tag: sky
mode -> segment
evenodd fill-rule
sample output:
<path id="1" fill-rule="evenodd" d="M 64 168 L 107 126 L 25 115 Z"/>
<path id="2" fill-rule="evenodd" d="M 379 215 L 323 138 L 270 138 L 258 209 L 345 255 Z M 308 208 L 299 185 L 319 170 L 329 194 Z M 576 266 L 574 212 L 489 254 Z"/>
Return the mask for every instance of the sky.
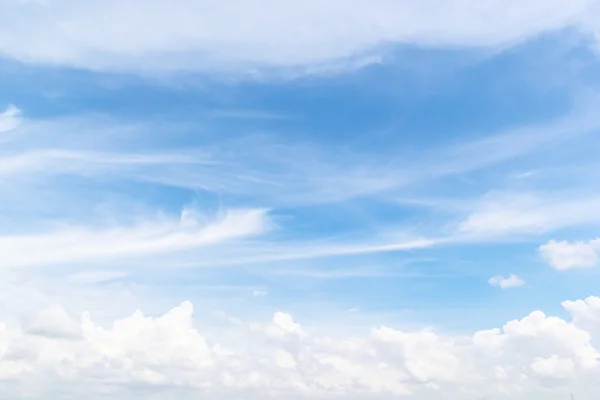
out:
<path id="1" fill-rule="evenodd" d="M 600 393 L 600 112 L 600 0 L 327 0 L 169 0 L 0 0 L 0 398 L 120 400 L 285 399 L 538 400 L 597 399 Z"/>

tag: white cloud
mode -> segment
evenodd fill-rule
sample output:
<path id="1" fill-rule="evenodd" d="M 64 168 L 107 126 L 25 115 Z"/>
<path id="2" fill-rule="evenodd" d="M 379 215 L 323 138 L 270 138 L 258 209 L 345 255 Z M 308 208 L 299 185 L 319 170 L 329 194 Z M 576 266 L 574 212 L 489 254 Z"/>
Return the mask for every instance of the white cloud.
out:
<path id="1" fill-rule="evenodd" d="M 566 378 L 573 374 L 575 367 L 572 361 L 567 358 L 562 358 L 556 355 L 553 355 L 547 358 L 536 358 L 531 365 L 533 371 L 541 376 L 545 377 L 556 378 L 554 379 Z"/>
<path id="2" fill-rule="evenodd" d="M 93 182 L 136 182 L 160 184 L 251 199 L 252 204 L 265 204 L 273 208 L 339 202 L 358 196 L 383 197 L 410 184 L 478 169 L 539 148 L 540 144 L 593 131 L 599 122 L 584 112 L 575 112 L 553 124 L 497 134 L 487 139 L 433 151 L 414 161 L 395 165 L 379 155 L 346 153 L 333 160 L 324 149 L 297 143 L 285 143 L 279 138 L 238 137 L 223 143 L 215 137 L 215 146 L 173 150 L 163 153 L 134 152 L 126 153 L 110 145 L 117 130 L 120 140 L 127 141 L 152 129 L 144 124 L 121 124 L 96 118 L 77 118 L 30 122 L 15 148 L 9 147 L 0 159 L 0 176 L 0 201 L 6 196 L 22 211 L 24 202 L 32 202 L 39 198 L 37 191 L 41 182 L 53 182 L 66 176 L 76 176 Z M 575 195 L 553 196 L 493 193 L 484 198 L 449 237 L 414 236 L 414 232 L 400 237 L 398 230 L 408 228 L 389 225 L 366 231 L 363 236 L 341 240 L 313 237 L 303 241 L 254 242 L 231 251 L 205 253 L 171 263 L 185 263 L 193 258 L 195 265 L 224 265 L 318 258 L 420 249 L 450 242 L 459 243 L 474 239 L 544 232 L 559 227 L 594 222 L 600 208 L 596 197 L 585 198 Z M 183 209 L 180 221 L 151 223 L 146 226 L 117 227 L 112 231 L 100 231 L 84 226 L 52 231 L 34 227 L 29 236 L 0 236 L 0 247 L 8 245 L 7 256 L 0 264 L 35 265 L 141 255 L 143 250 L 123 247 L 137 243 L 154 230 L 157 235 L 183 234 L 176 239 L 163 241 L 170 250 L 163 250 L 148 238 L 144 243 L 155 253 L 180 252 L 196 246 L 184 244 L 202 224 L 196 225 L 194 210 Z M 79 201 L 78 188 L 60 182 L 46 189 L 60 200 L 63 195 L 74 195 L 73 203 Z M 49 202 L 35 202 L 35 211 L 46 215 Z M 86 132 L 85 139 L 76 142 L 67 132 Z M 28 245 L 38 242 L 42 255 L 31 254 Z M 516 151 L 513 145 L 517 135 L 521 145 Z M 99 206 L 93 201 L 84 205 L 89 209 Z M 494 148 L 493 160 L 479 155 L 489 155 Z M 103 145 L 97 146 L 95 141 L 87 142 L 89 136 Z M 243 151 L 251 145 L 253 152 Z"/>
<path id="3" fill-rule="evenodd" d="M 53 338 L 70 338 L 74 339 L 80 337 L 81 333 L 80 325 L 75 322 L 68 314 L 64 308 L 58 305 L 54 305 L 41 310 L 38 312 L 24 324 L 25 331 L 30 334 Z"/>
<path id="4" fill-rule="evenodd" d="M 598 256 L 600 249 L 600 239 L 595 239 L 587 242 L 574 242 L 549 240 L 546 244 L 539 246 L 539 251 L 542 257 L 549 263 L 551 267 L 557 270 L 566 270 L 578 268 L 589 268 L 597 266 Z"/>
<path id="5" fill-rule="evenodd" d="M 89 175 L 93 176 L 95 172 L 101 171 L 105 174 L 123 173 L 128 170 L 133 171 L 137 168 L 150 168 L 154 166 L 181 165 L 199 165 L 208 163 L 201 153 L 191 157 L 181 154 L 126 154 L 63 150 L 59 149 L 44 149 L 24 152 L 7 156 L 0 157 L 0 174 L 20 175 L 30 173 L 58 175 L 65 174 Z"/>
<path id="6" fill-rule="evenodd" d="M 526 282 L 514 274 L 511 274 L 507 277 L 499 276 L 495 276 L 489 279 L 488 283 L 492 286 L 496 286 L 502 289 L 506 289 L 518 287 L 523 286 Z"/>
<path id="7" fill-rule="evenodd" d="M 141 120 L 134 123 L 89 116 L 75 116 L 53 120 L 30 121 L 16 148 L 6 148 L 0 160 L 0 176 L 16 177 L 25 182 L 68 176 L 77 176 L 87 179 L 120 180 L 159 184 L 195 190 L 217 191 L 224 194 L 248 196 L 269 207 L 332 203 L 363 196 L 383 195 L 411 185 L 471 172 L 502 163 L 520 156 L 542 150 L 550 143 L 582 136 L 596 131 L 600 126 L 594 106 L 599 102 L 591 98 L 589 109 L 575 109 L 562 118 L 547 123 L 489 135 L 484 139 L 468 141 L 452 146 L 443 146 L 400 158 L 394 155 L 383 155 L 379 152 L 340 152 L 334 160 L 330 156 L 332 149 L 315 143 L 292 141 L 286 136 L 224 135 L 210 137 L 209 145 L 152 152 L 136 151 L 140 135 L 153 142 L 158 134 L 164 134 L 154 125 Z M 465 233 L 493 229 L 498 231 L 520 225 L 528 228 L 544 222 L 538 214 L 532 214 L 540 199 L 522 200 L 485 197 L 483 206 L 461 227 Z M 123 142 L 132 144 L 133 151 L 123 151 Z M 513 207 L 504 211 L 497 209 L 496 204 Z M 569 210 L 559 215 L 582 215 Z M 534 216 L 523 219 L 523 211 Z M 164 121 L 165 126 L 171 127 L 172 121 Z M 119 141 L 115 142 L 117 130 Z M 245 151 L 251 146 L 252 152 Z"/>
<path id="8" fill-rule="evenodd" d="M 256 240 L 251 243 L 235 243 L 235 249 L 207 250 L 210 239 L 200 232 L 205 223 L 197 223 L 193 210 L 184 209 L 178 221 L 158 221 L 99 230 L 86 220 L 73 227 L 62 222 L 70 219 L 69 208 L 55 207 L 66 199 L 80 209 L 95 210 L 102 206 L 95 196 L 82 196 L 78 185 L 73 185 L 72 175 L 90 182 L 89 188 L 102 197 L 120 193 L 109 193 L 112 183 L 154 184 L 202 191 L 255 205 L 289 209 L 299 205 L 337 203 L 357 197 L 387 200 L 409 185 L 473 171 L 543 148 L 544 144 L 595 131 L 599 121 L 584 110 L 574 112 L 551 124 L 504 132 L 486 139 L 428 151 L 417 159 L 394 161 L 375 153 L 345 152 L 332 160 L 326 147 L 286 142 L 280 137 L 237 136 L 225 142 L 215 136 L 212 146 L 152 152 L 122 151 L 114 142 L 117 131 L 120 142 L 137 143 L 140 136 L 147 134 L 152 142 L 156 131 L 144 123 L 121 123 L 96 117 L 60 118 L 56 120 L 29 121 L 16 143 L 6 147 L 0 160 L 0 199 L 26 215 L 6 213 L 28 234 L 0 235 L 0 249 L 7 251 L 0 265 L 34 265 L 82 262 L 90 260 L 148 258 L 147 254 L 188 253 L 186 259 L 169 259 L 168 263 L 202 266 L 230 265 L 403 251 L 427 248 L 443 243 L 463 243 L 475 240 L 540 233 L 563 227 L 600 221 L 600 207 L 597 197 L 582 197 L 580 193 L 552 192 L 553 196 L 493 193 L 487 196 L 467 215 L 454 232 L 422 235 L 397 221 L 369 221 L 361 235 L 325 238 L 316 235 L 300 241 L 281 234 L 278 241 Z M 241 224 L 222 229 L 233 229 L 219 243 L 261 234 L 269 227 L 263 210 L 235 214 Z M 37 225 L 36 216 L 47 216 L 53 206 L 56 218 L 51 222 L 64 227 L 52 230 Z M 336 207 L 341 217 L 356 218 L 347 208 Z M 39 189 L 54 197 L 54 201 L 40 201 Z M 121 204 L 116 204 L 108 213 L 122 215 Z M 189 254 L 193 248 L 202 248 L 202 254 Z M 22 219 L 27 219 L 32 226 L 21 227 Z M 145 207 L 143 198 L 132 207 Z M 28 250 L 34 245 L 41 250 L 35 254 Z"/>
<path id="9" fill-rule="evenodd" d="M 20 111 L 16 106 L 10 105 L 6 110 L 0 113 L 0 133 L 4 133 L 16 129 L 20 125 L 21 121 L 20 115 Z"/>
<path id="10" fill-rule="evenodd" d="M 524 232 L 528 233 L 547 230 L 548 220 L 552 217 L 540 210 L 536 212 L 526 209 L 511 208 L 509 204 L 496 204 L 483 210 L 472 213 L 467 218 L 460 226 L 460 232 L 470 234 L 493 235 L 499 235 L 516 232 L 520 233 Z"/>
<path id="11" fill-rule="evenodd" d="M 263 290 L 253 290 L 252 295 L 255 297 L 263 297 L 268 295 L 268 292 Z"/>
<path id="12" fill-rule="evenodd" d="M 459 234 L 475 239 L 482 238 L 514 238 L 519 235 L 533 235 L 548 232 L 559 228 L 596 223 L 600 221 L 600 203 L 597 195 L 554 191 L 550 193 L 514 193 L 492 192 L 487 194 L 459 224 L 457 230 Z"/>
<path id="13" fill-rule="evenodd" d="M 454 0 L 440 2 L 433 0 L 361 0 L 350 3 L 343 0 L 320 1 L 260 0 L 237 2 L 234 7 L 219 1 L 205 0 L 178 0 L 168 3 L 157 0 L 108 0 L 100 2 L 81 2 L 77 0 L 59 0 L 40 3 L 4 0 L 0 5 L 0 48 L 2 54 L 24 61 L 66 65 L 97 69 L 110 68 L 124 70 L 189 69 L 225 68 L 237 69 L 255 66 L 280 67 L 316 67 L 354 58 L 367 58 L 387 44 L 406 43 L 430 46 L 492 46 L 507 45 L 541 33 L 573 26 L 593 30 L 595 21 L 589 15 L 596 15 L 593 0 L 533 0 L 526 2 L 515 0 L 488 0 L 484 1 Z"/>
<path id="14" fill-rule="evenodd" d="M 57 264 L 138 257 L 152 257 L 159 255 L 214 246 L 236 240 L 263 234 L 269 227 L 266 209 L 239 209 L 225 212 L 215 220 L 208 223 L 190 225 L 189 217 L 183 220 L 160 220 L 148 222 L 133 226 L 120 226 L 113 228 L 100 229 L 73 227 L 65 227 L 58 230 L 44 233 L 0 236 L 0 252 L 2 256 L 0 266 L 12 268 L 17 267 Z"/>
<path id="15" fill-rule="evenodd" d="M 104 283 L 125 278 L 130 274 L 124 271 L 98 270 L 100 271 L 88 271 L 76 273 L 69 276 L 67 278 L 68 281 L 73 283 L 80 284 L 89 284 Z"/>
<path id="16" fill-rule="evenodd" d="M 277 312 L 269 322 L 229 325 L 230 334 L 217 336 L 218 341 L 206 339 L 211 333 L 198 330 L 193 315 L 193 304 L 185 302 L 160 316 L 150 317 L 138 311 L 105 327 L 95 322 L 89 312 L 76 319 L 57 306 L 44 317 L 44 329 L 33 332 L 13 324 L 0 323 L 0 380 L 22 383 L 12 387 L 11 397 L 22 398 L 28 389 L 43 397 L 60 388 L 64 399 L 74 399 L 86 392 L 86 398 L 95 399 L 108 392 L 115 398 L 131 398 L 140 388 L 156 393 L 156 399 L 170 398 L 181 390 L 186 389 L 182 398 L 229 398 L 244 394 L 245 398 L 286 397 L 392 398 L 402 396 L 424 400 L 450 395 L 455 399 L 527 397 L 536 400 L 561 398 L 570 391 L 586 388 L 588 397 L 577 397 L 588 400 L 598 395 L 599 354 L 592 343 L 599 341 L 600 325 L 599 298 L 563 303 L 571 315 L 571 322 L 536 311 L 522 319 L 508 322 L 502 328 L 479 331 L 469 335 L 451 335 L 429 331 L 403 331 L 383 326 L 359 336 L 327 335 L 325 326 L 316 333 L 305 329 L 288 314 Z M 64 336 L 65 326 L 70 330 L 76 328 L 76 335 Z M 46 317 L 60 314 L 60 319 Z"/>

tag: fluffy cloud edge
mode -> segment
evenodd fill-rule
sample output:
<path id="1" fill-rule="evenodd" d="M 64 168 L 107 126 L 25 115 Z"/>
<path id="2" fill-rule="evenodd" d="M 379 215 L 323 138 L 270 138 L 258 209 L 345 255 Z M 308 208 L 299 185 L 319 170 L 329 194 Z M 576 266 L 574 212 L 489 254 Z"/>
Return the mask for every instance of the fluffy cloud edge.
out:
<path id="1" fill-rule="evenodd" d="M 186 301 L 157 317 L 146 316 L 139 310 L 129 317 L 118 319 L 106 328 L 96 323 L 88 312 L 75 319 L 58 305 L 44 309 L 25 324 L 0 323 L 0 380 L 7 382 L 19 382 L 42 395 L 59 387 L 75 399 L 79 390 L 86 390 L 90 396 L 109 390 L 115 396 L 125 395 L 135 388 L 145 387 L 163 390 L 187 390 L 190 398 L 201 395 L 222 396 L 244 393 L 253 398 L 288 396 L 304 398 L 313 397 L 377 397 L 390 398 L 401 396 L 424 399 L 450 392 L 456 399 L 495 394 L 499 399 L 526 395 L 535 399 L 547 398 L 549 388 L 553 393 L 561 393 L 575 386 L 597 383 L 600 355 L 593 344 L 600 340 L 600 297 L 591 297 L 584 300 L 563 302 L 563 306 L 572 316 L 568 321 L 536 311 L 521 319 L 507 322 L 502 328 L 478 331 L 470 335 L 450 335 L 429 331 L 404 331 L 384 326 L 367 331 L 364 335 L 343 337 L 315 334 L 303 327 L 289 314 L 277 311 L 270 321 L 234 324 L 235 340 L 224 343 L 211 341 L 197 327 L 192 302 Z M 75 382 L 72 391 L 65 388 Z M 218 336 L 220 341 L 232 336 Z"/>
<path id="2" fill-rule="evenodd" d="M 576 269 L 592 268 L 598 265 L 598 253 L 600 250 L 600 239 L 595 239 L 585 242 L 581 241 L 575 242 L 550 240 L 538 248 L 539 255 L 554 269 L 561 271 Z"/>
<path id="3" fill-rule="evenodd" d="M 522 286 L 526 284 L 526 282 L 515 274 L 511 274 L 506 278 L 500 275 L 492 277 L 488 280 L 488 284 L 492 286 L 501 288 L 502 289 L 507 289 L 514 288 Z"/>

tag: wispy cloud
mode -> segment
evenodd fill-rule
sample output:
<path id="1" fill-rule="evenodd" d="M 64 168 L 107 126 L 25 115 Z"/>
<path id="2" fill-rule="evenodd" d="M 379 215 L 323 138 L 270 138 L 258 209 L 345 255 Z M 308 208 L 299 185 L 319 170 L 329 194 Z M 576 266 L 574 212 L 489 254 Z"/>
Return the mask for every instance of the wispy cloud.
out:
<path id="1" fill-rule="evenodd" d="M 150 257 L 154 255 L 175 252 L 221 244 L 237 239 L 258 235 L 265 232 L 269 226 L 266 210 L 229 210 L 209 224 L 197 224 L 187 218 L 183 219 L 160 220 L 136 226 L 101 229 L 94 229 L 68 226 L 52 232 L 21 235 L 0 236 L 0 250 L 4 255 L 0 263 L 4 268 L 72 263 L 76 262 L 119 258 L 124 259 L 135 257 Z"/>
<path id="2" fill-rule="evenodd" d="M 101 270 L 97 271 L 88 271 L 76 273 L 68 276 L 67 281 L 78 284 L 91 284 L 104 283 L 125 278 L 129 276 L 128 272 L 122 271 Z"/>
<path id="3" fill-rule="evenodd" d="M 600 211 L 600 200 L 597 196 L 578 193 L 572 194 L 553 191 L 546 193 L 489 193 L 463 221 L 459 224 L 458 229 L 460 233 L 470 237 L 483 239 L 490 238 L 514 238 L 529 234 L 543 234 L 561 228 L 584 225 L 593 225 L 600 222 L 600 217 L 596 217 Z"/>
<path id="4" fill-rule="evenodd" d="M 600 102 L 600 97 L 594 93 L 580 96 L 575 103 L 574 108 L 567 114 L 539 124 L 518 127 L 501 132 L 491 132 L 483 133 L 483 139 L 462 140 L 458 143 L 437 148 L 430 149 L 428 154 L 421 155 L 429 162 L 423 164 L 429 166 L 423 173 L 432 177 L 440 177 L 476 171 L 523 157 L 542 153 L 565 143 L 576 143 L 578 139 L 597 134 L 600 128 L 600 124 L 595 116 Z"/>
<path id="5" fill-rule="evenodd" d="M 506 46 L 547 31 L 593 24 L 588 15 L 595 11 L 587 0 L 563 1 L 488 1 L 475 5 L 459 0 L 452 0 L 441 3 L 421 0 L 399 2 L 363 0 L 350 4 L 342 0 L 333 0 L 326 3 L 310 0 L 301 3 L 293 1 L 258 0 L 237 4 L 233 15 L 225 5 L 208 1 L 178 0 L 176 8 L 156 0 L 124 2 L 116 0 L 82 4 L 75 0 L 67 0 L 60 3 L 22 2 L 3 3 L 0 21 L 0 38 L 4 55 L 28 62 L 48 63 L 99 69 L 131 70 L 141 72 L 161 70 L 255 70 L 261 67 L 302 67 L 313 70 L 345 60 L 369 56 L 373 58 L 382 52 L 382 44 L 408 43 L 433 47 L 464 46 Z M 489 14 L 498 17 L 490 20 Z"/>
<path id="6" fill-rule="evenodd" d="M 20 125 L 21 119 L 20 115 L 21 111 L 17 107 L 10 105 L 7 109 L 0 113 L 0 133 L 4 133 L 16 129 Z"/>
<path id="7" fill-rule="evenodd" d="M 278 239 L 272 235 L 235 242 L 229 245 L 203 249 L 200 254 L 196 253 L 182 252 L 181 257 L 172 257 L 166 263 L 170 268 L 224 267 L 231 266 L 264 267 L 300 261 L 334 259 L 344 257 L 391 253 L 402 253 L 430 248 L 444 242 L 440 240 L 423 238 L 406 238 L 395 241 L 376 240 L 366 237 L 359 237 L 345 240 L 339 239 L 327 241 L 322 240 L 316 235 L 302 240 L 294 239 Z M 268 269 L 269 274 L 284 276 L 309 277 L 327 279 L 335 278 L 335 273 L 319 272 L 302 269 L 278 270 Z M 361 276 L 360 272 L 340 271 L 338 277 Z M 362 276 L 378 276 L 376 272 L 367 273 L 363 271 Z M 152 262 L 157 265 L 162 262 L 155 257 Z"/>
<path id="8" fill-rule="evenodd" d="M 551 231 L 562 227 L 598 222 L 589 216 L 599 214 L 597 197 L 576 192 L 552 193 L 512 193 L 492 192 L 480 200 L 462 198 L 449 204 L 450 218 L 463 217 L 454 230 L 447 231 L 448 221 L 443 219 L 422 231 L 396 222 L 375 222 L 376 227 L 353 238 L 334 235 L 327 240 L 319 233 L 300 239 L 292 232 L 283 231 L 277 239 L 259 240 L 255 237 L 266 231 L 266 214 L 257 207 L 278 208 L 340 203 L 355 198 L 395 202 L 401 192 L 413 185 L 424 185 L 445 177 L 471 172 L 542 150 L 546 144 L 555 144 L 594 132 L 600 125 L 585 108 L 547 124 L 500 133 L 472 141 L 461 142 L 427 150 L 417 157 L 408 154 L 401 158 L 366 152 L 338 151 L 333 159 L 327 147 L 297 143 L 285 143 L 280 137 L 238 134 L 224 140 L 213 134 L 210 144 L 178 149 L 147 151 L 123 151 L 114 147 L 114 133 L 119 132 L 119 141 L 130 142 L 144 133 L 151 142 L 157 135 L 150 126 L 142 123 L 121 125 L 118 121 L 78 118 L 70 118 L 47 121 L 28 121 L 22 135 L 5 148 L 0 160 L 0 174 L 5 176 L 6 193 L 52 177 L 77 176 L 104 182 L 140 182 L 209 192 L 253 205 L 254 211 L 235 212 L 216 224 L 221 227 L 208 230 L 184 226 L 185 218 L 173 222 L 122 227 L 104 231 L 81 226 L 0 238 L 0 245 L 7 250 L 4 264 L 21 265 L 77 261 L 86 258 L 129 257 L 147 252 L 158 253 L 179 252 L 237 238 L 254 236 L 254 240 L 236 244 L 235 251 L 203 250 L 203 257 L 177 259 L 176 265 L 238 265 L 416 250 L 443 244 L 455 244 Z M 82 129 L 93 139 L 73 141 L 57 140 L 55 147 L 45 147 L 51 140 L 75 129 Z M 56 182 L 54 193 L 69 193 L 76 189 L 61 181 Z M 37 255 L 25 250 L 31 246 L 42 249 Z"/>
<path id="9" fill-rule="evenodd" d="M 376 279 L 383 278 L 421 278 L 426 276 L 431 277 L 433 275 L 420 272 L 415 268 L 408 270 L 406 268 L 407 263 L 397 263 L 391 266 L 387 264 L 385 269 L 382 266 L 374 265 L 359 267 L 330 267 L 324 268 L 321 266 L 303 266 L 299 268 L 295 268 L 291 265 L 284 268 L 269 269 L 266 273 L 270 276 L 277 277 L 289 277 L 293 279 L 300 279 L 304 278 L 322 280 L 336 280 L 362 278 L 372 278 Z"/>
<path id="10" fill-rule="evenodd" d="M 242 257 L 232 257 L 221 261 L 215 260 L 215 263 L 222 264 L 232 263 L 237 264 L 251 264 L 286 261 L 291 260 L 304 260 L 363 255 L 381 253 L 403 252 L 431 247 L 443 241 L 434 239 L 422 238 L 407 238 L 393 242 L 379 241 L 371 241 L 365 237 L 351 241 L 338 241 L 324 242 L 319 240 L 293 241 L 277 243 L 271 242 L 251 248 L 240 249 Z"/>
<path id="11" fill-rule="evenodd" d="M 293 269 L 288 268 L 274 271 L 269 271 L 269 275 L 297 278 L 304 278 L 330 280 L 356 278 L 377 278 L 401 276 L 407 276 L 400 272 L 396 273 L 391 272 L 381 271 L 375 268 L 332 269 L 310 269 L 306 268 L 300 269 Z"/>
<path id="12" fill-rule="evenodd" d="M 260 110 L 250 109 L 215 109 L 210 111 L 210 115 L 219 118 L 230 119 L 253 120 L 272 120 L 270 121 L 292 120 L 296 117 L 292 115 L 283 114 Z"/>
<path id="13" fill-rule="evenodd" d="M 168 165 L 210 165 L 210 160 L 201 154 L 192 155 L 160 153 L 156 154 L 148 153 L 108 153 L 84 151 L 76 151 L 57 149 L 41 149 L 0 157 L 0 174 L 7 175 L 21 175 L 34 173 L 40 175 L 87 175 L 92 177 L 101 174 L 105 176 L 116 174 L 130 173 L 134 175 L 136 168 L 164 167 Z"/>
<path id="14" fill-rule="evenodd" d="M 592 98 L 588 105 L 550 123 L 486 135 L 486 138 L 441 145 L 416 154 L 399 153 L 382 154 L 349 149 L 337 150 L 272 135 L 232 134 L 224 139 L 213 133 L 209 144 L 151 151 L 125 151 L 114 147 L 114 134 L 118 131 L 120 143 L 130 143 L 141 136 L 151 141 L 157 138 L 156 128 L 142 122 L 135 124 L 96 118 L 70 118 L 47 121 L 30 121 L 20 141 L 5 149 L 0 158 L 0 175 L 34 174 L 54 176 L 69 175 L 92 177 L 104 179 L 141 181 L 194 190 L 205 190 L 246 197 L 269 207 L 296 205 L 335 203 L 358 197 L 391 197 L 407 187 L 477 171 L 528 155 L 542 152 L 553 146 L 598 131 L 600 124 L 592 111 L 597 102 Z M 83 131 L 88 134 L 70 137 L 63 132 Z M 332 151 L 336 152 L 336 158 L 329 157 Z"/>

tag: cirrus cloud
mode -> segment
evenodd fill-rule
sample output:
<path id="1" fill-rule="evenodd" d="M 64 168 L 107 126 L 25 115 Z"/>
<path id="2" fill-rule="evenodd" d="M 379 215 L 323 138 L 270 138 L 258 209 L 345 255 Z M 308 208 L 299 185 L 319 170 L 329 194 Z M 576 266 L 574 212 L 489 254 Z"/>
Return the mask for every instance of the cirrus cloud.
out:
<path id="1" fill-rule="evenodd" d="M 7 268 L 76 263 L 93 260 L 128 259 L 132 257 L 146 257 L 214 246 L 228 242 L 258 235 L 265 232 L 269 226 L 266 210 L 261 209 L 227 210 L 207 223 L 193 218 L 185 209 L 180 219 L 165 218 L 130 226 L 119 226 L 103 229 L 84 227 L 72 227 L 66 226 L 56 230 L 43 233 L 12 235 L 0 235 L 0 251 L 3 255 L 0 266 Z"/>
<path id="2" fill-rule="evenodd" d="M 0 112 L 0 133 L 4 133 L 16 129 L 20 125 L 21 121 L 20 115 L 21 113 L 20 109 L 10 104 L 3 112 Z"/>

